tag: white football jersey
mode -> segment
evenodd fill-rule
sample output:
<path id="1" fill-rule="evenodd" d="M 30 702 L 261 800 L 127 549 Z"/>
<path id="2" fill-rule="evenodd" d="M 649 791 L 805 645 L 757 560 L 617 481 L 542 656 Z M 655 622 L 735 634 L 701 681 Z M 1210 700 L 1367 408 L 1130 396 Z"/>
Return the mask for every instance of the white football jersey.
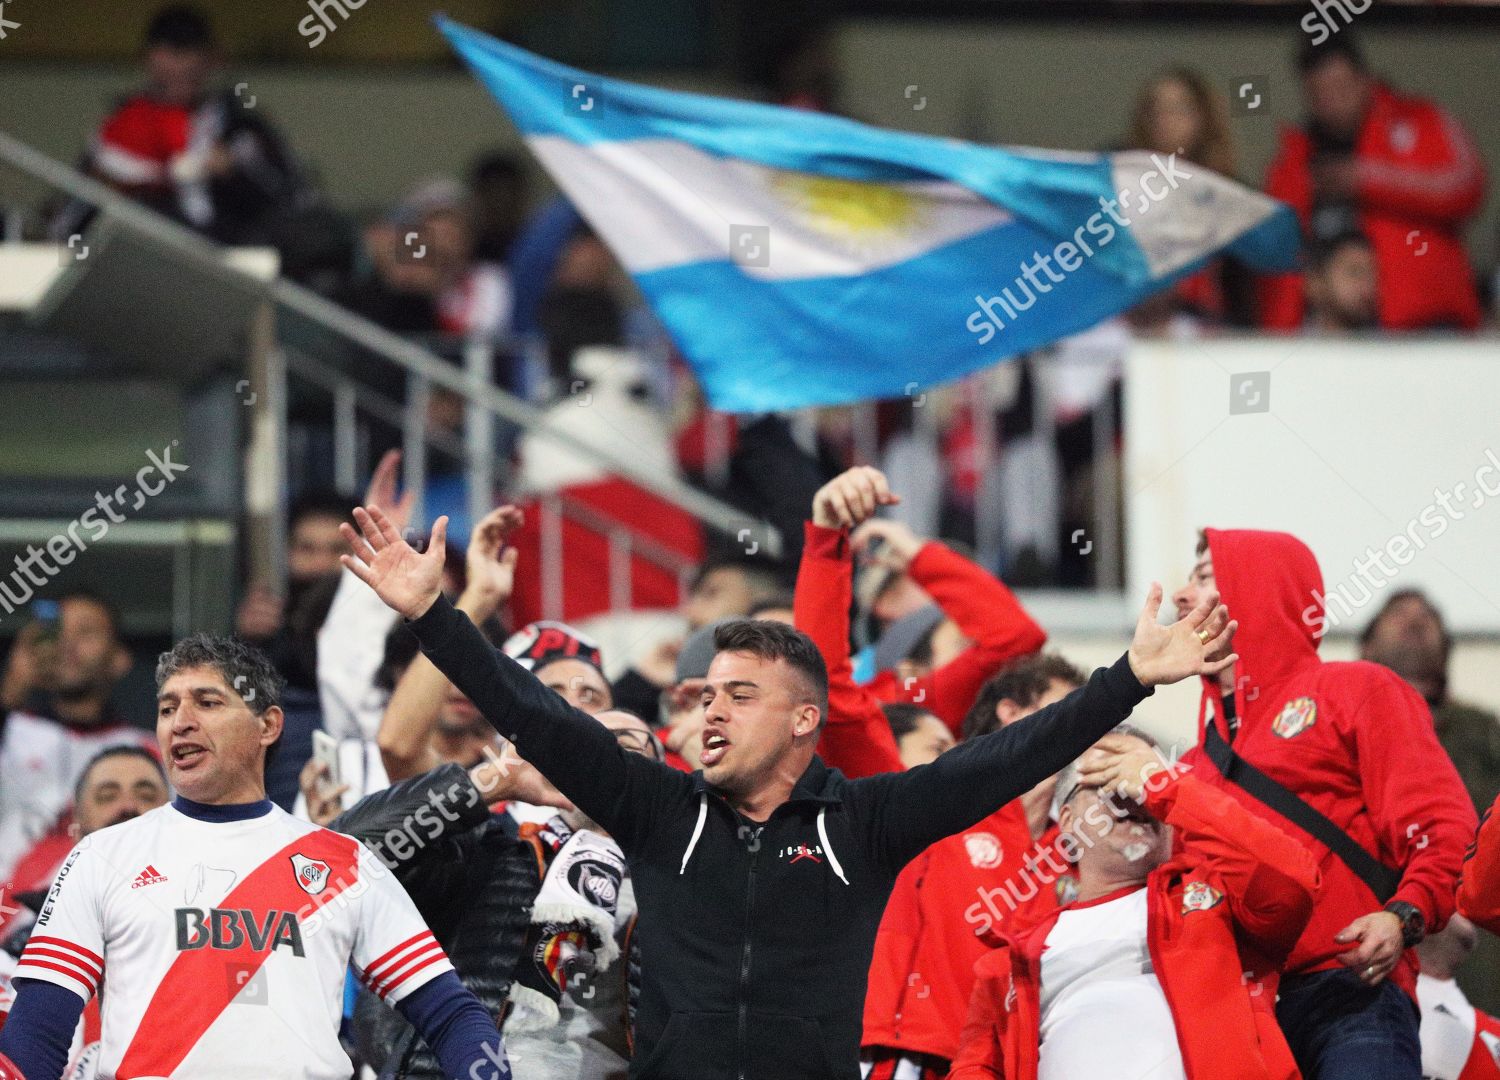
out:
<path id="1" fill-rule="evenodd" d="M 276 807 L 241 820 L 204 820 L 180 801 L 86 837 L 70 854 L 52 886 L 14 976 L 65 986 L 87 1000 L 97 992 L 103 1001 L 99 1080 L 142 1077 L 265 1080 L 347 1080 L 353 1069 L 337 1038 L 347 966 L 352 963 L 368 986 L 392 1005 L 452 967 L 404 890 L 381 863 L 355 840 L 299 820 Z"/>

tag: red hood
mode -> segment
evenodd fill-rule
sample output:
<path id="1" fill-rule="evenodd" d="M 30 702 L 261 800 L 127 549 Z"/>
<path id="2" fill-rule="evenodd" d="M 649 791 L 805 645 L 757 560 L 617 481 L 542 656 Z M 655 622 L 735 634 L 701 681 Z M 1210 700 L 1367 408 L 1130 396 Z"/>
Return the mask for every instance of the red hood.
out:
<path id="1" fill-rule="evenodd" d="M 1236 714 L 1248 719 L 1256 709 L 1259 688 L 1274 686 L 1296 669 L 1317 660 L 1317 648 L 1324 628 L 1323 579 L 1312 550 L 1290 534 L 1270 531 L 1206 529 L 1218 591 L 1231 616 L 1239 622 L 1233 648 L 1239 655 L 1236 667 Z M 1217 686 L 1206 681 L 1206 693 L 1218 694 Z"/>

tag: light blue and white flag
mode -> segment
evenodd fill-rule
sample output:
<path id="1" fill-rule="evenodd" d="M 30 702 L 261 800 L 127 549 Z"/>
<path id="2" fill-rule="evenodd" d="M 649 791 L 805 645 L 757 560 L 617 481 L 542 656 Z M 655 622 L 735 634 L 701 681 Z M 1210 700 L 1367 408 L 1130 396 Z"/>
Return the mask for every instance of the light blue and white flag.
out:
<path id="1" fill-rule="evenodd" d="M 552 62 L 443 18 L 440 29 L 514 120 L 532 151 L 630 272 L 720 410 L 759 411 L 901 396 L 1034 349 L 1124 310 L 1226 250 L 1261 269 L 1289 269 L 1298 245 L 1296 221 L 1288 207 L 1193 164 L 1143 152 L 1092 154 L 997 148 L 875 128 L 843 118 L 760 104 L 657 89 L 600 77 Z"/>

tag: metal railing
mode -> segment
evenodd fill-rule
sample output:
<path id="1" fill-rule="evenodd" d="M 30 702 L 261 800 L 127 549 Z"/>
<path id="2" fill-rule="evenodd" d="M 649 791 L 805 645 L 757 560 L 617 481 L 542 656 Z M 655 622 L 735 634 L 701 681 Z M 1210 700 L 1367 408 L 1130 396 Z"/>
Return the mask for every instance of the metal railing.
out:
<path id="1" fill-rule="evenodd" d="M 302 379 L 330 395 L 334 480 L 343 491 L 358 490 L 360 414 L 376 418 L 401 432 L 405 484 L 417 497 L 413 518 L 420 520 L 430 447 L 463 463 L 471 517 L 476 521 L 490 508 L 497 477 L 495 443 L 498 419 L 629 481 L 683 510 L 711 530 L 734 537 L 750 524 L 772 551 L 781 543 L 772 527 L 666 473 L 647 468 L 551 425 L 543 410 L 497 387 L 493 379 L 496 343 L 474 340 L 464 343 L 462 366 L 455 366 L 422 345 L 402 337 L 284 277 L 263 280 L 225 264 L 224 248 L 0 131 L 0 163 L 94 208 L 101 219 L 149 241 L 167 258 L 264 302 L 266 315 L 250 327 L 250 378 L 256 397 L 248 469 L 266 474 L 245 478 L 252 519 L 258 518 L 250 561 L 274 581 L 283 581 L 289 378 Z M 548 499 L 546 515 L 560 515 L 604 535 L 610 543 L 611 608 L 629 606 L 631 557 L 640 557 L 685 581 L 691 566 L 679 554 L 576 500 Z M 346 346 L 352 345 L 403 373 L 407 400 L 398 403 L 283 337 L 277 319 L 289 315 L 305 320 Z M 463 436 L 427 429 L 426 403 L 435 387 L 452 392 L 465 403 Z M 543 573 L 548 616 L 560 615 L 562 554 L 545 546 L 560 543 L 561 530 L 543 525 Z M 508 348 L 535 349 L 535 342 L 501 342 Z"/>

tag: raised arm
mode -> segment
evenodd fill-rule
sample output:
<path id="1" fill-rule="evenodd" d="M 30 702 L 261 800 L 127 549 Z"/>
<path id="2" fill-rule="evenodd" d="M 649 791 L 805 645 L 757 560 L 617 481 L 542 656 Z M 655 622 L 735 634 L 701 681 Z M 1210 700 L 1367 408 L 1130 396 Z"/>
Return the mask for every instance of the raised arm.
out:
<path id="1" fill-rule="evenodd" d="M 881 541 L 879 558 L 894 570 L 906 574 L 929 595 L 972 644 L 937 670 L 900 686 L 900 700 L 920 702 L 960 737 L 964 716 L 985 682 L 1010 660 L 1036 651 L 1044 646 L 1047 636 L 1005 584 L 980 566 L 941 543 L 919 537 L 902 522 L 874 518 L 860 527 L 851 538 L 855 555 L 860 555 L 877 540 Z"/>
<path id="2" fill-rule="evenodd" d="M 687 775 L 623 750 L 611 732 L 591 716 L 573 708 L 521 666 L 490 645 L 474 624 L 441 596 L 443 549 L 447 520 L 439 517 L 426 553 L 420 555 L 400 537 L 376 508 L 354 510 L 361 532 L 341 526 L 354 552 L 341 560 L 407 620 L 427 656 L 480 710 L 490 724 L 581 810 L 610 832 L 628 852 L 650 834 L 661 800 L 692 787 Z"/>
<path id="3" fill-rule="evenodd" d="M 384 653 L 385 640 L 398 617 L 350 573 L 342 574 L 325 621 L 317 634 L 317 677 L 324 729 L 336 738 L 373 738 L 377 732 L 364 721 L 369 711 L 366 705 Z M 399 450 L 390 450 L 382 457 L 373 474 L 363 503 L 381 507 L 398 531 L 405 529 L 413 501 L 411 493 L 397 497 L 397 479 L 401 455 Z"/>
<path id="4" fill-rule="evenodd" d="M 829 714 L 818 744 L 819 756 L 852 778 L 903 770 L 898 748 L 876 695 L 854 682 L 849 653 L 849 620 L 853 568 L 848 533 L 841 523 L 845 520 L 862 521 L 890 496 L 883 475 L 873 468 L 859 467 L 840 475 L 817 492 L 812 505 L 812 520 L 805 524 L 805 539 L 794 596 L 794 624 L 815 642 L 827 668 L 829 683 Z"/>
<path id="5" fill-rule="evenodd" d="M 995 732 L 967 741 L 934 761 L 901 774 L 869 778 L 854 782 L 855 798 L 870 798 L 875 830 L 873 854 L 898 869 L 928 845 L 971 826 L 1063 768 L 1124 719 L 1155 687 L 1196 675 L 1218 674 L 1238 658 L 1229 649 L 1236 626 L 1214 594 L 1208 597 L 1184 618 L 1166 627 L 1156 623 L 1162 597 L 1161 585 L 1153 585 L 1140 615 L 1131 648 L 1113 666 L 1096 670 L 1086 684 L 1065 698 Z"/>
<path id="6" fill-rule="evenodd" d="M 388 777 L 394 782 L 416 776 L 441 764 L 431 742 L 451 682 L 424 656 L 418 654 L 398 682 L 387 705 L 377 736 L 377 743 Z M 517 551 L 506 542 L 524 521 L 521 510 L 509 505 L 492 510 L 474 529 L 466 556 L 466 587 L 455 606 L 479 626 L 507 601 L 513 588 Z"/>

